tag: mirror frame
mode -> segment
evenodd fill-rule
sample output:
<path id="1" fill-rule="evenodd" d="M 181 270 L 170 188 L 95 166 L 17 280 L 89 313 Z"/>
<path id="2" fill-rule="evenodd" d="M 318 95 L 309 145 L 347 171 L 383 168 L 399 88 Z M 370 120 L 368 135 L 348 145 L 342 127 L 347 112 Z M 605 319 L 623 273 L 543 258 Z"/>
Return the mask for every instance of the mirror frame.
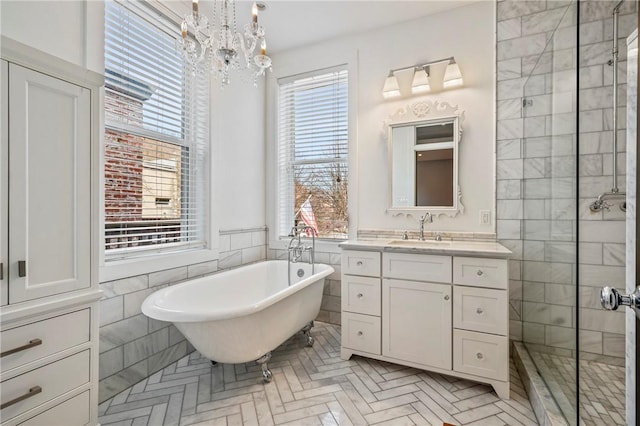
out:
<path id="1" fill-rule="evenodd" d="M 462 202 L 462 194 L 459 176 L 459 147 L 462 140 L 463 130 L 462 124 L 465 117 L 465 112 L 460 110 L 457 105 L 453 106 L 447 102 L 431 101 L 427 100 L 410 104 L 403 108 L 399 109 L 384 122 L 384 133 L 388 142 L 389 167 L 390 175 L 388 190 L 388 206 L 387 213 L 395 217 L 401 215 L 418 217 L 428 211 L 437 217 L 442 215 L 453 218 L 464 212 L 464 206 Z M 450 121 L 454 122 L 454 144 L 453 175 L 455 192 L 452 207 L 431 206 L 394 207 L 392 190 L 393 186 L 393 140 L 392 133 L 394 128 L 398 127 L 423 125 L 435 122 Z"/>

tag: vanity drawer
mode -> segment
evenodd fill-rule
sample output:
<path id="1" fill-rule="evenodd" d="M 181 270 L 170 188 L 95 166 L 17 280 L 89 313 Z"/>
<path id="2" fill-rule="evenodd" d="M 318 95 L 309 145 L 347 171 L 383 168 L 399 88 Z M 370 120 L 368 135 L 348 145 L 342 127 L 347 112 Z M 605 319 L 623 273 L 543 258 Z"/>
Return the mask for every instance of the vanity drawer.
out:
<path id="1" fill-rule="evenodd" d="M 342 257 L 342 272 L 345 274 L 349 274 L 365 276 L 380 277 L 380 252 L 368 251 L 363 251 L 343 250 Z"/>
<path id="2" fill-rule="evenodd" d="M 452 258 L 448 256 L 396 253 L 383 253 L 383 276 L 386 278 L 392 278 L 425 281 L 443 283 L 451 283 L 452 273 Z"/>
<path id="3" fill-rule="evenodd" d="M 489 333 L 503 335 L 507 335 L 508 327 L 507 290 L 494 290 L 474 287 L 454 286 L 453 309 L 453 323 L 455 328 Z"/>
<path id="4" fill-rule="evenodd" d="M 468 258 L 470 257 L 454 257 L 453 262 L 453 282 L 456 284 L 503 289 L 507 289 L 508 277 L 508 264 L 506 259 Z"/>
<path id="5" fill-rule="evenodd" d="M 0 335 L 0 347 L 2 353 L 23 347 L 24 349 L 0 358 L 0 371 L 4 372 L 36 360 L 89 341 L 90 315 L 90 309 L 82 310 L 2 331 Z"/>
<path id="6" fill-rule="evenodd" d="M 84 351 L 4 381 L 0 385 L 2 389 L 1 398 L 3 404 L 25 395 L 31 391 L 33 395 L 5 408 L 0 411 L 0 417 L 5 421 L 89 382 L 90 374 L 90 353 L 88 349 Z M 39 394 L 33 391 L 40 387 Z"/>
<path id="7" fill-rule="evenodd" d="M 359 314 L 346 312 L 343 312 L 341 322 L 342 346 L 349 349 L 380 355 L 381 351 L 381 322 L 380 317 Z"/>
<path id="8" fill-rule="evenodd" d="M 480 333 L 454 329 L 453 339 L 454 365 L 454 371 L 460 372 L 503 381 L 507 381 L 509 365 L 508 358 L 508 337 Z"/>
<path id="9" fill-rule="evenodd" d="M 89 423 L 90 419 L 90 391 L 86 391 L 73 397 L 26 421 L 18 424 L 21 426 L 40 426 L 44 425 L 51 426 L 85 425 Z"/>
<path id="10" fill-rule="evenodd" d="M 342 310 L 350 312 L 379 316 L 381 309 L 381 282 L 380 278 L 363 277 L 348 275 L 342 275 Z"/>

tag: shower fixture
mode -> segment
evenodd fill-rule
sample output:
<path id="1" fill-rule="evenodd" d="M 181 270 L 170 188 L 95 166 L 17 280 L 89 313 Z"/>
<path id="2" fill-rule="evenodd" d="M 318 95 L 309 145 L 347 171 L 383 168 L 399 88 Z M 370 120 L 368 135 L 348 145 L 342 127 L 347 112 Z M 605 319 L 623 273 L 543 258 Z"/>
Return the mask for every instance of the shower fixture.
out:
<path id="1" fill-rule="evenodd" d="M 617 131 L 618 113 L 617 109 L 618 105 L 618 92 L 617 88 L 618 82 L 618 55 L 619 51 L 618 46 L 618 30 L 619 10 L 625 0 L 620 0 L 614 8 L 612 13 L 613 19 L 613 37 L 612 58 L 606 63 L 613 68 L 612 72 L 613 76 L 612 87 L 613 85 L 613 94 L 612 98 L 613 104 L 613 115 L 612 130 L 613 134 L 612 161 L 612 187 L 610 192 L 605 192 L 598 196 L 596 200 L 589 205 L 592 212 L 599 212 L 604 209 L 608 211 L 611 205 L 605 201 L 605 198 L 622 197 L 626 197 L 626 193 L 619 191 L 617 179 L 617 172 L 618 168 L 617 161 L 617 148 L 618 142 Z M 622 201 L 619 206 L 622 211 L 626 212 L 626 202 Z"/>
<path id="2" fill-rule="evenodd" d="M 625 193 L 617 192 L 607 192 L 600 194 L 594 202 L 589 205 L 590 211 L 596 213 L 605 210 L 609 211 L 612 204 L 608 203 L 604 198 L 611 198 L 616 197 L 625 196 Z M 624 201 L 619 204 L 619 209 L 626 213 L 626 201 Z"/>

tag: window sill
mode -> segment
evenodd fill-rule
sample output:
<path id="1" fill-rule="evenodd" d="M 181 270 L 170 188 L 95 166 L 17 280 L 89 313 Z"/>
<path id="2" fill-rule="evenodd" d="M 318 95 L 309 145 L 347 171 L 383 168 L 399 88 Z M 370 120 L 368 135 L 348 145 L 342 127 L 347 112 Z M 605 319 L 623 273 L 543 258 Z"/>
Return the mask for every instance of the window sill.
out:
<path id="1" fill-rule="evenodd" d="M 178 252 L 151 255 L 133 259 L 106 261 L 99 269 L 99 282 L 102 283 L 114 280 L 180 267 L 216 260 L 219 258 L 218 248 L 213 249 L 201 249 L 185 250 Z"/>

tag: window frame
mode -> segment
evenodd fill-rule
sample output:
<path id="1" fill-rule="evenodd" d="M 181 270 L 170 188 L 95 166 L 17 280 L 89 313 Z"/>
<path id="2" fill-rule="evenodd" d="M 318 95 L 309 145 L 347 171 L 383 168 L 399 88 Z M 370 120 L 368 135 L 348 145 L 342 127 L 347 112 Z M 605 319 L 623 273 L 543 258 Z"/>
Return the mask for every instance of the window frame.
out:
<path id="1" fill-rule="evenodd" d="M 357 182 L 358 178 L 357 165 L 357 131 L 356 127 L 357 119 L 357 69 L 358 63 L 357 50 L 350 48 L 340 48 L 332 51 L 332 55 L 315 55 L 305 52 L 297 51 L 276 56 L 279 66 L 267 77 L 267 222 L 270 229 L 268 245 L 269 249 L 286 249 L 290 238 L 279 236 L 281 198 L 279 193 L 280 175 L 278 160 L 279 149 L 278 132 L 278 98 L 279 86 L 278 81 L 299 76 L 317 75 L 341 68 L 347 70 L 348 92 L 348 151 L 347 155 L 348 179 L 347 187 L 349 228 L 347 240 L 316 238 L 316 250 L 321 252 L 340 253 L 339 244 L 356 237 L 358 224 L 357 203 Z"/>
<path id="2" fill-rule="evenodd" d="M 168 135 L 162 138 L 157 138 L 157 133 L 152 131 L 148 132 L 141 128 L 131 129 L 126 126 L 116 128 L 108 125 L 105 116 L 106 91 L 103 86 L 100 95 L 100 107 L 102 112 L 99 125 L 100 131 L 100 198 L 99 233 L 99 281 L 104 282 L 179 267 L 216 260 L 219 256 L 219 237 L 214 231 L 218 229 L 217 218 L 213 215 L 214 207 L 212 194 L 213 182 L 212 176 L 213 150 L 210 143 L 205 155 L 202 159 L 203 169 L 195 180 L 203 179 L 202 207 L 205 211 L 200 213 L 203 223 L 202 241 L 195 246 L 189 242 L 181 243 L 172 249 L 170 244 L 150 248 L 130 256 L 115 256 L 111 258 L 105 247 L 105 140 L 106 130 L 121 131 L 163 142 L 174 143 L 196 150 L 195 142 L 192 146 L 187 145 Z M 144 6 L 149 8 L 175 26 L 175 38 L 178 39 L 181 18 L 175 11 L 157 2 L 144 1 Z M 210 92 L 206 100 L 208 110 L 202 113 L 208 120 L 206 136 L 211 141 L 211 109 L 212 101 Z M 127 2 L 113 0 L 125 9 Z M 157 26 L 159 30 L 165 32 L 166 28 Z M 205 78 L 211 79 L 204 73 Z M 147 17 L 140 17 L 148 21 Z"/>

